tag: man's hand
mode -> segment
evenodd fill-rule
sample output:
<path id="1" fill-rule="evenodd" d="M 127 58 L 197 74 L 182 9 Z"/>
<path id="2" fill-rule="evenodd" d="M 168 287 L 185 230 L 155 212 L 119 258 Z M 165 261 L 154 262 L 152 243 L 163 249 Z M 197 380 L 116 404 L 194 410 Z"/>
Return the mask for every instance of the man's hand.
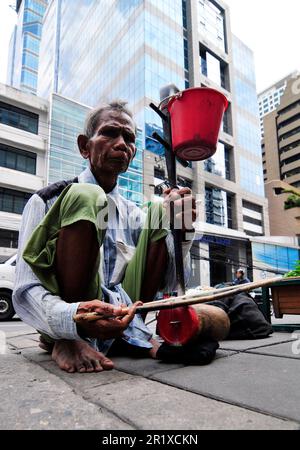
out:
<path id="1" fill-rule="evenodd" d="M 133 319 L 136 311 L 137 307 L 142 306 L 143 302 L 137 302 L 129 308 L 124 305 L 116 306 L 97 300 L 92 300 L 94 301 L 81 302 L 77 310 L 77 314 L 81 314 L 93 312 L 97 312 L 105 317 L 93 322 L 83 322 L 77 325 L 80 331 L 82 329 L 84 336 L 92 338 L 98 338 L 104 340 L 120 337 Z"/>
<path id="2" fill-rule="evenodd" d="M 182 188 L 180 189 L 168 189 L 164 191 L 164 202 L 163 204 L 167 211 L 168 217 L 171 223 L 171 204 L 174 203 L 174 223 L 175 229 L 181 229 L 183 232 L 193 230 L 193 222 L 195 222 L 197 217 L 196 204 L 196 200 L 192 193 L 191 189 L 187 188 Z"/>

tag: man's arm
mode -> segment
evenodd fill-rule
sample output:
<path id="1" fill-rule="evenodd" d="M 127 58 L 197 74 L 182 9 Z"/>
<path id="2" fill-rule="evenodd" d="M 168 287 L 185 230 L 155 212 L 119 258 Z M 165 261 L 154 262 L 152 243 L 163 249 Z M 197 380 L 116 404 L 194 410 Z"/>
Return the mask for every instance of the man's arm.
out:
<path id="1" fill-rule="evenodd" d="M 147 302 L 152 301 L 159 290 L 166 292 L 171 292 L 177 289 L 174 241 L 171 231 L 166 237 L 156 242 L 151 243 L 148 248 L 145 275 L 143 282 L 142 293 L 142 299 Z M 176 216 L 174 220 L 178 227 L 182 228 L 183 236 L 182 248 L 185 282 L 187 283 L 191 273 L 191 265 L 190 250 L 192 246 L 195 232 L 187 232 L 192 228 L 192 224 L 196 219 L 196 203 L 191 191 L 188 187 L 183 189 L 173 191 L 169 189 L 165 191 L 165 197 L 164 206 L 170 219 L 170 201 L 174 202 L 174 209 Z"/>
<path id="2" fill-rule="evenodd" d="M 43 218 L 45 214 L 45 205 L 43 201 L 36 193 L 29 201 L 24 209 L 19 237 L 19 243 L 15 282 L 13 297 L 13 301 L 16 312 L 21 318 L 25 322 L 37 330 L 46 334 L 55 339 L 81 340 L 77 332 L 76 325 L 73 320 L 73 316 L 77 311 L 79 303 L 66 304 L 59 296 L 54 296 L 44 288 L 29 266 L 22 257 L 24 248 L 33 231 Z"/>

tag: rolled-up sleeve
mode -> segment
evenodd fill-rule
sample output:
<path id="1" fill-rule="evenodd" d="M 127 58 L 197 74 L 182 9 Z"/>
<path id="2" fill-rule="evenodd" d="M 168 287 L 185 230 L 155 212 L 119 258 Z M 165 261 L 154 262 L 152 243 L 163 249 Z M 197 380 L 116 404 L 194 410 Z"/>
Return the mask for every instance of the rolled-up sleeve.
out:
<path id="1" fill-rule="evenodd" d="M 62 339 L 75 340 L 82 340 L 78 335 L 75 323 L 72 318 L 78 309 L 79 303 L 73 303 L 69 304 L 63 301 L 59 296 L 55 296 L 45 289 L 39 280 L 22 257 L 23 250 L 33 231 L 43 218 L 45 214 L 45 205 L 42 199 L 38 195 L 34 194 L 29 201 L 24 209 L 19 236 L 19 243 L 13 297 L 13 303 L 16 312 L 23 321 L 37 330 L 47 335 L 56 340 Z"/>

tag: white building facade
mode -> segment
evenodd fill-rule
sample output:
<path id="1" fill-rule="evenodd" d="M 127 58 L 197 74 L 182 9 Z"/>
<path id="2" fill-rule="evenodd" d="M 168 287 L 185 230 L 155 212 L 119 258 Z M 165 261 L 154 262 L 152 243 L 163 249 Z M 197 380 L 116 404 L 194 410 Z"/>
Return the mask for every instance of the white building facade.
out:
<path id="1" fill-rule="evenodd" d="M 26 203 L 32 194 L 46 185 L 48 136 L 48 116 L 49 106 L 47 101 L 0 83 L 0 261 L 3 261 L 16 252 L 18 240 L 18 232 L 20 225 L 22 212 Z"/>

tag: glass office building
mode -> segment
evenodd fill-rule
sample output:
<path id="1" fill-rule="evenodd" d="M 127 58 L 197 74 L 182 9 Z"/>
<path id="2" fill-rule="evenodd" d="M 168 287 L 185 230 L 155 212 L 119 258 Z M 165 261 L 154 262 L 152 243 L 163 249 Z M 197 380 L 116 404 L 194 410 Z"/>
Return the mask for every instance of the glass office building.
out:
<path id="1" fill-rule="evenodd" d="M 243 195 L 242 207 L 243 228 L 248 235 L 255 236 L 263 235 L 265 232 L 265 224 L 266 220 L 262 206 L 257 199 L 265 200 L 264 180 L 261 148 L 259 114 L 257 99 L 255 69 L 253 52 L 241 41 L 234 35 L 232 44 L 233 52 L 234 88 L 235 92 L 236 114 L 236 149 L 238 153 L 238 158 L 240 185 L 244 192 L 254 196 L 255 201 L 247 199 Z"/>
<path id="2" fill-rule="evenodd" d="M 239 163 L 241 186 L 244 190 L 252 193 L 258 196 L 264 197 L 264 187 L 261 148 L 259 118 L 256 89 L 256 83 L 253 53 L 244 43 L 234 36 L 233 41 L 233 54 L 234 80 L 236 107 L 236 142 L 239 153 L 240 165 Z"/>
<path id="3" fill-rule="evenodd" d="M 264 122 L 263 118 L 267 115 L 276 110 L 280 105 L 282 97 L 285 93 L 288 81 L 291 78 L 297 77 L 297 72 L 293 72 L 273 85 L 262 92 L 258 96 L 259 111 L 261 132 L 262 138 L 264 137 Z"/>
<path id="4" fill-rule="evenodd" d="M 48 0 L 18 0 L 16 4 L 16 10 L 18 14 L 18 22 L 13 32 L 10 42 L 7 79 L 7 83 L 12 86 L 27 92 L 35 94 L 37 89 L 38 70 L 39 62 L 39 53 L 42 28 L 43 18 L 47 5 Z"/>
<path id="5" fill-rule="evenodd" d="M 160 119 L 147 107 L 152 100 L 159 104 L 159 90 L 163 85 L 173 82 L 181 89 L 185 87 L 183 19 L 183 5 L 186 1 L 178 0 L 130 0 L 119 0 L 113 3 L 103 0 L 97 2 L 74 0 L 71 8 L 68 0 L 51 0 L 45 17 L 41 51 L 42 55 L 39 72 L 38 94 L 46 97 L 53 91 L 62 95 L 93 107 L 103 101 L 118 98 L 128 99 L 138 125 L 147 135 L 146 146 L 153 151 L 160 153 L 159 145 L 151 140 L 153 129 L 161 125 Z"/>

